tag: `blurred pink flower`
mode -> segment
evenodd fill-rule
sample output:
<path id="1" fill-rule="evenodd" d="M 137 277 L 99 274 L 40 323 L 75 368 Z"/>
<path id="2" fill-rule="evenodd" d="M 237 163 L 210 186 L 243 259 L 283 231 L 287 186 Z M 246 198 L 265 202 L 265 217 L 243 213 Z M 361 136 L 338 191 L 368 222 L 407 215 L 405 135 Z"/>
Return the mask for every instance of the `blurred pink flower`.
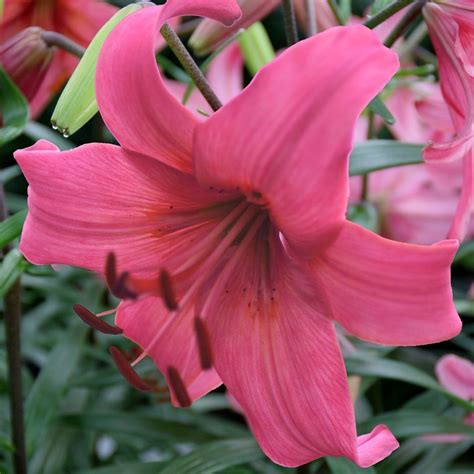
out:
<path id="1" fill-rule="evenodd" d="M 381 220 L 381 232 L 383 236 L 405 242 L 421 244 L 431 244 L 445 238 L 449 231 L 460 195 L 462 183 L 462 167 L 460 162 L 452 163 L 435 163 L 393 168 L 369 174 L 369 200 L 377 206 Z M 426 83 L 422 84 L 415 84 L 399 87 L 386 100 L 386 104 L 396 119 L 396 123 L 389 128 L 395 137 L 402 142 L 424 144 L 431 140 L 447 140 L 453 138 L 454 132 L 447 106 L 442 97 L 438 85 Z M 359 202 L 361 195 L 361 178 L 355 176 L 351 181 L 351 202 Z M 359 127 L 359 134 L 355 136 L 361 141 L 366 139 L 366 127 L 362 121 Z M 468 229 L 468 235 L 474 235 L 474 221 Z"/>
<path id="2" fill-rule="evenodd" d="M 0 45 L 0 63 L 9 76 L 20 89 L 30 103 L 36 103 L 36 97 L 48 70 L 48 67 L 53 57 L 53 52 L 52 48 L 48 47 L 42 38 L 42 29 L 37 27 L 30 27 L 17 33 Z"/>
<path id="3" fill-rule="evenodd" d="M 5 42 L 21 31 L 31 26 L 35 26 L 63 34 L 83 46 L 87 46 L 101 26 L 114 14 L 117 8 L 100 0 L 5 0 L 3 15 L 0 22 L 0 44 Z M 32 95 L 31 84 L 28 88 L 28 94 L 32 96 L 30 106 L 31 115 L 35 117 L 40 113 L 50 99 L 60 88 L 73 71 L 78 62 L 77 58 L 63 51 L 56 51 L 38 90 Z M 25 83 L 27 79 L 21 78 L 21 84 Z"/>
<path id="4" fill-rule="evenodd" d="M 154 54 L 158 31 L 163 22 L 178 15 L 203 15 L 230 23 L 238 14 L 227 1 L 183 0 L 143 10 L 125 19 L 111 34 L 99 58 L 96 82 L 98 104 L 105 122 L 121 146 L 90 144 L 63 153 L 44 140 L 15 155 L 29 182 L 29 212 L 21 240 L 21 251 L 34 263 L 59 263 L 79 266 L 103 273 L 106 256 L 115 252 L 119 273 L 128 272 L 127 288 L 138 297 L 121 302 L 115 320 L 125 335 L 144 348 L 136 363 L 148 354 L 167 378 L 175 405 L 196 399 L 223 382 L 241 406 L 260 445 L 272 461 L 293 467 L 325 455 L 346 456 L 361 466 L 369 466 L 388 456 L 399 445 L 387 428 L 379 424 L 371 433 L 358 437 L 345 369 L 334 326 L 334 319 L 354 335 L 375 343 L 411 345 L 437 342 L 455 336 L 462 326 L 451 299 L 450 264 L 459 244 L 453 240 L 426 247 L 388 241 L 344 219 L 348 194 L 348 160 L 357 118 L 369 101 L 381 90 L 399 66 L 395 53 L 383 47 L 375 35 L 363 26 L 335 28 L 290 48 L 259 72 L 249 87 L 209 118 L 196 116 L 171 95 L 161 78 Z M 203 370 L 203 338 L 213 361 L 211 369 Z"/>
<path id="5" fill-rule="evenodd" d="M 447 390 L 461 398 L 468 400 L 474 400 L 474 364 L 468 360 L 452 354 L 449 354 L 442 357 L 436 364 L 435 371 L 440 384 Z M 439 435 L 426 435 L 422 438 L 427 441 L 439 443 L 457 443 L 470 438 L 469 436 L 461 434 L 441 434 Z M 474 413 L 472 412 L 464 417 L 464 423 L 468 425 L 474 425 Z"/>
<path id="6" fill-rule="evenodd" d="M 425 149 L 424 156 L 427 161 L 446 162 L 457 160 L 463 160 L 463 184 L 455 218 L 449 232 L 449 237 L 461 240 L 465 237 L 473 209 L 474 183 L 474 124 L 473 120 L 474 100 L 474 49 L 473 45 L 474 31 L 474 5 L 471 1 L 463 0 L 456 0 L 444 1 L 439 0 L 435 2 L 428 2 L 424 8 L 424 14 L 439 61 L 440 78 L 443 95 L 448 105 L 456 134 L 449 142 L 437 142 L 430 145 Z"/>

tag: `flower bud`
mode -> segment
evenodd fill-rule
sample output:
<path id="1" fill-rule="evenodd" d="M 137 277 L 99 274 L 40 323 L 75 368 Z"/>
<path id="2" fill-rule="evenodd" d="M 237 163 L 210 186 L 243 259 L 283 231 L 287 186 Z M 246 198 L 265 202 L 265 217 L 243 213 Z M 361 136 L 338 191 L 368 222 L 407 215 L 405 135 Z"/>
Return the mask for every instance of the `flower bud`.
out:
<path id="1" fill-rule="evenodd" d="M 193 49 L 196 54 L 203 55 L 215 49 L 236 33 L 239 29 L 248 27 L 257 21 L 263 18 L 270 12 L 280 4 L 280 0 L 237 0 L 242 12 L 242 17 L 231 26 L 227 27 L 216 21 L 208 19 L 202 21 L 189 40 L 189 44 Z"/>
<path id="2" fill-rule="evenodd" d="M 38 27 L 29 27 L 10 38 L 0 45 L 0 63 L 9 76 L 19 88 L 27 99 L 31 102 L 38 91 L 47 71 L 53 56 L 53 50 L 45 42 L 42 38 L 42 29 Z"/>
<path id="3" fill-rule="evenodd" d="M 78 130 L 94 116 L 98 110 L 95 94 L 95 75 L 98 58 L 101 50 L 107 38 L 116 25 L 126 17 L 144 7 L 151 5 L 148 3 L 139 3 L 129 5 L 121 9 L 104 24 L 91 42 L 81 60 L 67 84 L 59 99 L 51 119 L 53 127 L 62 133 L 66 138 Z"/>

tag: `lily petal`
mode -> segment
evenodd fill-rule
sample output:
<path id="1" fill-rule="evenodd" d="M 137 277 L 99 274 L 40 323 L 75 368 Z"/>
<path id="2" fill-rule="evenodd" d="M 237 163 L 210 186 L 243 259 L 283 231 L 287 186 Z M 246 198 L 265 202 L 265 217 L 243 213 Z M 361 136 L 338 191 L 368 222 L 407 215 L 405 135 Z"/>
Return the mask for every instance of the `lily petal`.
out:
<path id="1" fill-rule="evenodd" d="M 109 36 L 99 57 L 96 76 L 96 87 L 99 109 L 108 127 L 121 145 L 126 148 L 152 157 L 185 172 L 191 172 L 191 147 L 193 130 L 199 119 L 178 101 L 168 90 L 164 83 L 156 63 L 155 51 L 158 41 L 162 41 L 159 31 L 162 25 L 171 18 L 182 15 L 205 15 L 227 23 L 240 16 L 240 10 L 233 0 L 222 0 L 210 2 L 202 0 L 197 1 L 185 0 L 178 2 L 169 2 L 163 6 L 146 8 L 128 17 L 117 26 Z"/>
<path id="2" fill-rule="evenodd" d="M 421 246 L 401 243 L 385 239 L 351 222 L 346 222 L 336 241 L 318 258 L 312 263 L 315 278 L 324 285 L 332 307 L 334 318 L 348 331 L 359 338 L 375 343 L 404 346 L 435 343 L 455 337 L 461 331 L 461 322 L 453 303 L 450 279 L 450 265 L 458 247 L 458 241 L 444 241 L 431 246 Z"/>
<path id="3" fill-rule="evenodd" d="M 274 462 L 286 466 L 297 466 L 326 455 L 348 457 L 361 466 L 369 466 L 381 460 L 398 447 L 398 443 L 386 427 L 379 426 L 370 434 L 356 438 L 354 413 L 347 382 L 347 378 L 333 323 L 321 314 L 314 304 L 318 299 L 308 278 L 286 254 L 277 234 L 269 239 L 269 250 L 265 251 L 260 238 L 255 239 L 254 245 L 239 261 L 226 288 L 210 305 L 206 315 L 214 356 L 214 366 L 229 391 L 243 410 L 254 434 L 262 449 Z"/>
<path id="4" fill-rule="evenodd" d="M 199 187 L 191 175 L 181 173 L 157 161 L 111 145 L 101 144 L 86 145 L 70 151 L 61 152 L 49 142 L 42 140 L 33 146 L 15 153 L 16 158 L 29 183 L 29 212 L 23 231 L 20 248 L 28 260 L 36 264 L 67 264 L 102 272 L 107 254 L 112 251 L 116 253 L 119 265 L 128 271 L 141 271 L 148 268 L 156 274 L 163 255 L 168 255 L 172 249 L 186 258 L 192 231 L 194 238 L 205 235 L 218 219 L 211 214 L 192 212 L 204 207 L 212 207 L 216 201 L 212 194 Z"/>
<path id="5" fill-rule="evenodd" d="M 149 345 L 159 332 L 159 335 L 150 351 L 150 355 L 163 376 L 167 377 L 167 370 L 171 365 L 177 369 L 187 389 L 189 397 L 194 401 L 217 387 L 222 383 L 214 369 L 203 371 L 201 367 L 194 329 L 194 313 L 190 310 L 178 316 L 170 314 L 160 298 L 149 296 L 132 303 L 123 302 L 119 306 L 115 321 L 116 325 L 122 329 L 124 335 L 138 344 L 143 348 Z M 179 406 L 172 389 L 170 390 L 173 403 Z"/>
<path id="6" fill-rule="evenodd" d="M 468 360 L 451 354 L 449 354 L 442 357 L 437 363 L 435 368 L 436 376 L 443 387 L 458 396 L 467 400 L 470 400 L 474 398 L 474 364 Z"/>
<path id="7" fill-rule="evenodd" d="M 201 183 L 227 189 L 240 188 L 249 198 L 267 206 L 274 221 L 292 244 L 302 252 L 319 250 L 336 235 L 345 215 L 348 193 L 348 156 L 352 146 L 356 121 L 363 108 L 383 87 L 399 66 L 397 56 L 382 45 L 374 33 L 361 25 L 341 28 L 334 28 L 295 45 L 261 70 L 249 86 L 236 98 L 196 128 L 194 162 L 197 178 Z M 354 49 L 358 51 L 357 55 L 351 54 Z"/>

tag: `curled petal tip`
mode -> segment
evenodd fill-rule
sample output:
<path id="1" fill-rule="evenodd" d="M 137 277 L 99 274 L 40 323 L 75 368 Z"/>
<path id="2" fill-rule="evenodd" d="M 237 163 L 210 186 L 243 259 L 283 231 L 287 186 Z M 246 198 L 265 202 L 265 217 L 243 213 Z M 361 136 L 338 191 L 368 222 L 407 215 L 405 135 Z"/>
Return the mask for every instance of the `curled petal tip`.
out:
<path id="1" fill-rule="evenodd" d="M 167 371 L 168 381 L 172 389 L 178 403 L 181 407 L 185 408 L 191 406 L 192 402 L 185 385 L 177 369 L 172 366 L 168 366 Z"/>
<path id="2" fill-rule="evenodd" d="M 119 371 L 128 383 L 135 388 L 140 391 L 145 392 L 149 392 L 153 391 L 153 387 L 152 387 L 139 377 L 139 375 L 133 370 L 125 356 L 121 350 L 114 346 L 111 346 L 109 349 L 111 356 Z"/>
<path id="3" fill-rule="evenodd" d="M 94 329 L 100 332 L 105 334 L 118 335 L 122 333 L 122 329 L 115 326 L 109 324 L 98 317 L 93 313 L 83 306 L 79 304 L 75 304 L 73 307 L 74 312 L 81 318 L 81 320 Z"/>

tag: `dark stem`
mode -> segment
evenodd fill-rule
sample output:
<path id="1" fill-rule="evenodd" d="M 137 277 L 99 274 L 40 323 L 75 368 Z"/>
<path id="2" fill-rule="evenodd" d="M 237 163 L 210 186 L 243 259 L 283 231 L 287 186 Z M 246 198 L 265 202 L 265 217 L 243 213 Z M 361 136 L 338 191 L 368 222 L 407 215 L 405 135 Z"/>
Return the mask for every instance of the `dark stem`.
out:
<path id="1" fill-rule="evenodd" d="M 298 42 L 298 36 L 296 20 L 294 5 L 293 0 L 282 0 L 284 19 L 285 32 L 288 45 L 290 46 Z"/>
<path id="2" fill-rule="evenodd" d="M 81 46 L 65 36 L 59 33 L 50 31 L 46 31 L 42 33 L 42 37 L 46 44 L 51 47 L 55 46 L 77 57 L 81 58 L 85 52 L 85 48 Z"/>
<path id="3" fill-rule="evenodd" d="M 369 19 L 363 24 L 370 29 L 374 28 L 404 8 L 412 3 L 416 2 L 418 0 L 395 0 L 395 1 Z"/>
<path id="4" fill-rule="evenodd" d="M 396 41 L 404 34 L 412 23 L 418 16 L 421 12 L 425 2 L 419 1 L 410 8 L 405 14 L 400 21 L 391 32 L 384 42 L 384 45 L 389 48 L 393 46 Z"/>
<path id="5" fill-rule="evenodd" d="M 376 133 L 375 128 L 375 115 L 373 111 L 369 109 L 368 114 L 368 122 L 367 139 L 369 140 L 375 137 Z M 362 178 L 361 201 L 364 202 L 368 201 L 369 195 L 369 173 L 362 175 Z"/>
<path id="6" fill-rule="evenodd" d="M 305 7 L 307 19 L 307 32 L 308 36 L 312 36 L 316 34 L 317 32 L 317 21 L 315 4 L 313 0 L 305 0 Z"/>
<path id="7" fill-rule="evenodd" d="M 27 474 L 27 460 L 25 442 L 23 401 L 22 390 L 21 340 L 21 291 L 20 278 L 12 286 L 6 294 L 4 300 L 5 337 L 6 341 L 8 372 L 8 380 L 10 404 L 11 438 L 14 449 L 13 458 L 14 470 L 15 474 Z M 4 220 L 7 216 L 7 212 L 4 194 L 3 187 L 0 183 L 0 221 Z M 0 253 L 6 253 L 8 249 L 0 249 Z"/>
<path id="8" fill-rule="evenodd" d="M 170 48 L 176 56 L 182 66 L 213 110 L 216 111 L 222 107 L 222 103 L 212 89 L 203 73 L 197 65 L 177 34 L 170 26 L 169 24 L 165 23 L 162 27 L 160 31 L 165 40 Z"/>

